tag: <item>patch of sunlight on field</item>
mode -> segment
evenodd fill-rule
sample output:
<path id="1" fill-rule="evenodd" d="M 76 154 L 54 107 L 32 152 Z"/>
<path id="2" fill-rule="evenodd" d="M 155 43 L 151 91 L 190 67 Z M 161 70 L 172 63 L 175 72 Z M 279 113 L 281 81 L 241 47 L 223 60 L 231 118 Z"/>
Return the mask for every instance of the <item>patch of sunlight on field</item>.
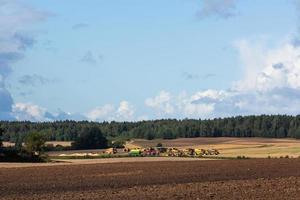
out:
<path id="1" fill-rule="evenodd" d="M 288 156 L 291 157 L 299 157 L 300 155 L 300 148 L 284 147 L 268 147 L 264 148 L 255 148 L 239 149 L 235 149 L 225 150 L 221 151 L 222 156 L 229 157 L 233 157 L 242 156 L 258 158 L 265 158 L 269 156 L 272 157 Z"/>
<path id="2" fill-rule="evenodd" d="M 64 147 L 68 147 L 71 146 L 72 142 L 73 141 L 47 141 L 46 144 L 47 146 L 47 144 L 56 146 L 59 145 Z"/>

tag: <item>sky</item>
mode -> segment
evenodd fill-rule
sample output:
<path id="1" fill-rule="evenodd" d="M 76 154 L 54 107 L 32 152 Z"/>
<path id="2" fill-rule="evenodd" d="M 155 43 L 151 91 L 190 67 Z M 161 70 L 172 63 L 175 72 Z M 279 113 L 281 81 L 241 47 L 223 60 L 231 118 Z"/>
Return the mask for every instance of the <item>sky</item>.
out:
<path id="1" fill-rule="evenodd" d="M 0 0 L 0 120 L 28 120 L 33 121 L 74 120 L 105 121 L 134 121 L 168 118 L 185 119 L 183 118 L 202 119 L 243 115 L 276 114 L 300 115 L 300 0 L 151 0 L 42 0 Z"/>

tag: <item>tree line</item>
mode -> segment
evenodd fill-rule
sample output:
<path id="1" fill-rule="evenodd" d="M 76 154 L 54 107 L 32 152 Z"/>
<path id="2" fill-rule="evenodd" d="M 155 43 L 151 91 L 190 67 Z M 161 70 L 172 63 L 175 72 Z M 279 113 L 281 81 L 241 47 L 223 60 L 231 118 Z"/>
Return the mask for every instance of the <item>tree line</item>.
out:
<path id="1" fill-rule="evenodd" d="M 282 115 L 261 115 L 259 116 L 240 116 L 224 118 L 219 118 L 202 120 L 188 119 L 179 120 L 175 119 L 152 120 L 135 122 L 106 122 L 70 121 L 41 122 L 17 121 L 1 121 L 0 126 L 3 131 L 2 140 L 7 141 L 16 142 L 16 144 L 21 143 L 29 132 L 38 132 L 45 136 L 46 140 L 61 141 L 74 141 L 84 134 L 87 128 L 97 127 L 106 138 L 135 138 L 152 139 L 159 138 L 170 139 L 181 138 L 204 137 L 247 137 L 292 138 L 300 138 L 300 115 L 296 116 Z"/>

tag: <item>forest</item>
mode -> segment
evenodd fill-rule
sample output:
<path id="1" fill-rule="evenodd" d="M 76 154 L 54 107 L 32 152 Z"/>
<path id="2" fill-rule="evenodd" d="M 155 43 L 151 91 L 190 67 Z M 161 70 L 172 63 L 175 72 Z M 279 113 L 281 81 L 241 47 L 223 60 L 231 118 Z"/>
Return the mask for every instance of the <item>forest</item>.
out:
<path id="1" fill-rule="evenodd" d="M 150 140 L 157 138 L 170 139 L 181 138 L 204 137 L 247 137 L 292 138 L 300 138 L 300 115 L 296 116 L 280 115 L 262 115 L 258 116 L 240 116 L 225 118 L 206 119 L 206 120 L 185 119 L 181 120 L 171 119 L 154 120 L 134 122 L 106 122 L 70 121 L 38 122 L 20 121 L 1 121 L 0 126 L 3 131 L 2 140 L 14 142 L 22 141 L 26 135 L 32 132 L 37 132 L 43 134 L 47 140 L 58 141 L 75 141 L 83 133 L 86 128 L 91 127 L 98 127 L 106 138 L 141 138 Z"/>

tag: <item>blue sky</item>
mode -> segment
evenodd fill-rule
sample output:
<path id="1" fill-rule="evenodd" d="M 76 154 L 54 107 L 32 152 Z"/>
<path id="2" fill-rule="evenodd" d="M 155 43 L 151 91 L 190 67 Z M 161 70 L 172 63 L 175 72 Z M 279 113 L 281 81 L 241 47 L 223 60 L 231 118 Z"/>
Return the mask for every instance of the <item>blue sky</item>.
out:
<path id="1" fill-rule="evenodd" d="M 152 1 L 130 0 L 42 0 L 0 0 L 0 97 L 0 119 L 42 121 L 62 119 L 88 120 L 99 121 L 107 120 L 126 121 L 163 118 L 205 118 L 257 114 L 300 114 L 300 104 L 300 51 L 298 43 L 300 2 L 296 0 L 180 0 Z"/>

